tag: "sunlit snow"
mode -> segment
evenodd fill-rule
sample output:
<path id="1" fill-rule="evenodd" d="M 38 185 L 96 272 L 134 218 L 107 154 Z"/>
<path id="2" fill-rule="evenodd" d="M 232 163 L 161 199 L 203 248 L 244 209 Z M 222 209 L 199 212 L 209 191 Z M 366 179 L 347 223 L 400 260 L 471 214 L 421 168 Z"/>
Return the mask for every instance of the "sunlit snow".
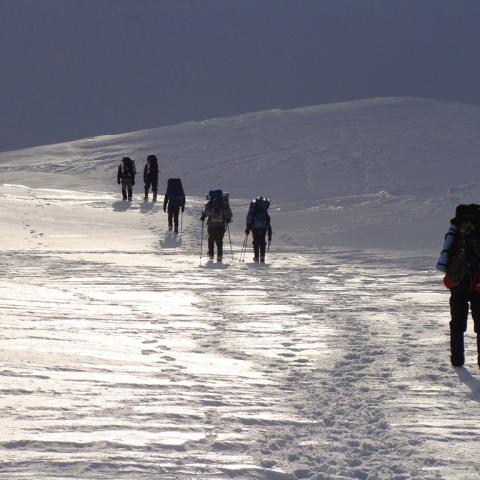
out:
<path id="1" fill-rule="evenodd" d="M 0 223 L 2 239 L 0 290 L 2 339 L 0 354 L 0 478 L 11 479 L 275 479 L 474 479 L 480 475 L 480 377 L 472 326 L 468 331 L 466 368 L 456 370 L 449 365 L 448 296 L 434 267 L 455 203 L 479 201 L 478 173 L 480 108 L 414 99 L 379 99 L 322 107 L 258 113 L 0 154 Z M 134 157 L 141 172 L 147 153 L 156 153 L 161 161 L 160 193 L 170 176 L 181 175 L 188 196 L 181 234 L 168 233 L 161 202 L 144 204 L 140 174 L 131 204 L 121 201 L 115 178 L 117 165 L 125 152 Z M 200 256 L 201 225 L 199 218 L 204 194 L 213 187 L 231 191 L 234 220 L 231 226 L 232 248 L 226 235 L 224 265 L 210 264 Z M 273 241 L 265 266 L 252 263 L 250 247 L 245 262 L 238 262 L 249 198 L 260 193 L 272 196 Z"/>

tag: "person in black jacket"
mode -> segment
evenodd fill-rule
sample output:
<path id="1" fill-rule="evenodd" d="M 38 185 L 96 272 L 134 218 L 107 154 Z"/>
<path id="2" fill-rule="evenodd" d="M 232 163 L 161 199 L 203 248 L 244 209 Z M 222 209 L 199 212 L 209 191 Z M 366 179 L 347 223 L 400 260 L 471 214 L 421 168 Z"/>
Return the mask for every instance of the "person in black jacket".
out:
<path id="1" fill-rule="evenodd" d="M 478 365 L 480 366 L 480 206 L 475 204 L 457 206 L 455 215 L 450 224 L 456 227 L 455 238 L 449 255 L 444 282 L 445 286 L 450 289 L 450 311 L 451 317 L 450 330 L 451 364 L 456 367 L 462 367 L 465 361 L 464 348 L 464 334 L 467 329 L 467 320 L 470 307 L 474 325 L 474 331 L 477 336 Z"/>
<path id="2" fill-rule="evenodd" d="M 132 199 L 133 188 L 132 188 L 135 184 L 135 180 L 136 170 L 134 161 L 129 157 L 123 157 L 118 169 L 117 178 L 117 183 L 122 185 L 122 192 L 123 200 L 131 201 Z"/>
<path id="3" fill-rule="evenodd" d="M 169 230 L 174 229 L 174 233 L 178 233 L 178 223 L 180 208 L 182 212 L 184 212 L 185 206 L 185 196 L 181 180 L 177 178 L 169 178 L 167 185 L 167 190 L 164 197 L 164 203 L 163 208 L 164 212 L 168 212 L 168 226 Z"/>
<path id="4" fill-rule="evenodd" d="M 147 201 L 149 193 L 150 186 L 151 186 L 153 195 L 153 203 L 157 200 L 158 172 L 159 174 L 158 167 L 157 157 L 154 155 L 149 155 L 144 169 L 144 173 L 145 193 L 144 200 Z"/>
<path id="5" fill-rule="evenodd" d="M 252 231 L 254 254 L 254 262 L 265 262 L 266 241 L 265 239 L 268 234 L 269 246 L 271 241 L 272 235 L 271 220 L 268 211 L 270 204 L 270 199 L 260 196 L 251 201 L 246 220 L 245 234 L 248 235 Z"/>
<path id="6" fill-rule="evenodd" d="M 221 189 L 216 190 L 211 190 L 208 195 L 200 219 L 202 223 L 207 219 L 208 247 L 208 255 L 211 262 L 214 258 L 214 250 L 216 245 L 217 251 L 217 262 L 222 262 L 223 254 L 223 240 L 229 224 L 232 220 L 232 212 L 229 203 L 229 198 L 228 193 L 224 193 Z M 203 235 L 203 226 L 202 233 Z"/>

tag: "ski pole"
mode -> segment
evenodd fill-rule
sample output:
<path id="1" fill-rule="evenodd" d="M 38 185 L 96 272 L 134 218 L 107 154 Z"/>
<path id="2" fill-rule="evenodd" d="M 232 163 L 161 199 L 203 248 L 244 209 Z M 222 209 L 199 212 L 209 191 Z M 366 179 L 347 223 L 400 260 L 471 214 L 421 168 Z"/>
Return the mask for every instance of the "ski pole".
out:
<path id="1" fill-rule="evenodd" d="M 180 231 L 183 232 L 183 209 L 181 212 L 181 219 L 180 223 L 181 223 L 180 227 Z"/>
<path id="2" fill-rule="evenodd" d="M 229 223 L 227 223 L 227 231 L 228 233 L 230 246 L 231 250 L 232 260 L 234 260 L 233 250 L 232 245 L 230 233 L 229 227 Z"/>
<path id="3" fill-rule="evenodd" d="M 243 242 L 242 249 L 240 254 L 240 258 L 239 261 L 241 262 L 245 260 L 246 251 L 247 245 L 248 234 L 246 234 Z"/>

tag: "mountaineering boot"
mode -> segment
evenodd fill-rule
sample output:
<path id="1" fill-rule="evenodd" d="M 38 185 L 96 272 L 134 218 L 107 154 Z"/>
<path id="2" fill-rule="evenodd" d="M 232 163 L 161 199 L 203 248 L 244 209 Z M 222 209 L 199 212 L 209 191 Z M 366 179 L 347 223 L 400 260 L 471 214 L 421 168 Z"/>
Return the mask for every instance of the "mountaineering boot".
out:
<path id="1" fill-rule="evenodd" d="M 172 225 L 168 225 L 168 229 L 170 232 L 173 228 L 173 226 Z"/>
<path id="2" fill-rule="evenodd" d="M 217 257 L 217 263 L 222 263 L 222 257 Z"/>
<path id="3" fill-rule="evenodd" d="M 157 200 L 157 193 L 154 193 L 153 196 L 153 202 L 156 202 Z"/>
<path id="4" fill-rule="evenodd" d="M 259 261 L 259 259 L 256 255 L 253 259 L 254 262 L 258 263 Z"/>
<path id="5" fill-rule="evenodd" d="M 260 262 L 263 263 L 265 263 L 265 257 L 263 256 L 260 257 Z"/>
<path id="6" fill-rule="evenodd" d="M 208 256 L 210 261 L 213 261 L 214 259 L 214 255 L 213 254 L 209 254 Z"/>
<path id="7" fill-rule="evenodd" d="M 450 331 L 451 356 L 451 364 L 455 367 L 459 367 L 463 366 L 465 362 L 464 349 L 464 332 Z"/>

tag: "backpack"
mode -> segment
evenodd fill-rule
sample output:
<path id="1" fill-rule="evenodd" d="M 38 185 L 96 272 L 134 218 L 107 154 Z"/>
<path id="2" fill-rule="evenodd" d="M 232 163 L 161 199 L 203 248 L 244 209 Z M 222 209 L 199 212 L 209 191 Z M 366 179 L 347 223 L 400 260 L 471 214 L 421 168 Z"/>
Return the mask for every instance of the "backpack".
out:
<path id="1" fill-rule="evenodd" d="M 123 176 L 128 177 L 134 177 L 136 173 L 136 170 L 134 161 L 129 157 L 124 157 L 122 160 L 122 172 Z"/>
<path id="2" fill-rule="evenodd" d="M 152 178 L 157 178 L 158 180 L 158 164 L 157 159 L 155 155 L 150 155 L 147 157 L 147 161 L 144 170 L 144 180 L 147 181 L 147 179 Z"/>
<path id="3" fill-rule="evenodd" d="M 268 209 L 270 205 L 270 201 L 266 198 L 260 196 L 251 202 L 248 214 L 247 215 L 247 224 L 252 228 L 259 228 L 264 229 L 268 228 L 270 218 L 268 213 Z"/>
<path id="4" fill-rule="evenodd" d="M 209 223 L 219 224 L 224 223 L 231 220 L 232 214 L 229 204 L 229 194 L 220 190 L 211 190 L 208 195 L 208 199 L 205 208 L 206 215 L 209 217 Z"/>
<path id="5" fill-rule="evenodd" d="M 472 274 L 480 269 L 480 227 L 478 220 L 469 215 L 460 222 L 457 229 L 454 242 L 450 254 L 446 272 L 452 284 L 457 285 L 461 283 L 466 274 Z"/>
<path id="6" fill-rule="evenodd" d="M 170 205 L 174 207 L 180 207 L 184 206 L 185 202 L 185 196 L 182 183 L 179 178 L 170 178 L 167 182 L 167 191 L 166 193 L 168 197 Z"/>

